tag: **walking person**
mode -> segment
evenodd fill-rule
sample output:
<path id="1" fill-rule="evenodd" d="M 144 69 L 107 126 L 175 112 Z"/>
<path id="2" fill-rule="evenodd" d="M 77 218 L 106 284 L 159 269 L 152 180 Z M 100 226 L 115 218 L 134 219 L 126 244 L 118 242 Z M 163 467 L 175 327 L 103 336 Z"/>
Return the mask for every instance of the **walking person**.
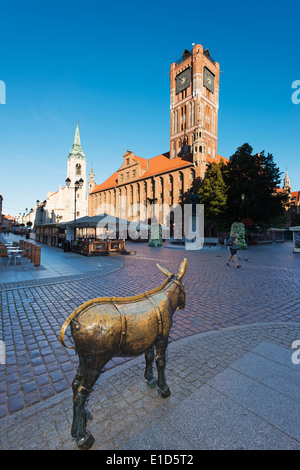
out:
<path id="1" fill-rule="evenodd" d="M 240 266 L 237 261 L 236 254 L 238 249 L 237 244 L 238 246 L 238 241 L 236 237 L 236 232 L 233 232 L 231 236 L 228 240 L 227 244 L 229 247 L 230 251 L 230 255 L 227 261 L 227 266 L 230 266 L 230 262 L 232 258 L 233 258 L 237 268 L 241 268 L 241 264 Z"/>

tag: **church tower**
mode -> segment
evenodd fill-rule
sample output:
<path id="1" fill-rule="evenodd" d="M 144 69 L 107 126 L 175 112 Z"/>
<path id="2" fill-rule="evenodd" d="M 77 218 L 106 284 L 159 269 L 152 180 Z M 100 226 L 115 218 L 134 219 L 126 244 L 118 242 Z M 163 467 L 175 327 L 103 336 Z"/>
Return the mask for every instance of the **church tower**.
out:
<path id="1" fill-rule="evenodd" d="M 284 190 L 289 193 L 291 193 L 291 189 L 290 178 L 288 176 L 288 172 L 286 169 L 286 172 L 284 180 Z"/>
<path id="2" fill-rule="evenodd" d="M 67 190 L 68 192 L 69 220 L 81 217 L 87 215 L 87 189 L 86 166 L 86 157 L 82 150 L 80 138 L 78 122 L 76 124 L 74 141 L 67 160 L 67 176 L 68 186 Z M 79 180 L 81 183 L 81 187 L 75 190 L 75 186 Z M 76 196 L 76 214 L 74 213 L 75 209 L 75 194 Z"/>
<path id="3" fill-rule="evenodd" d="M 88 186 L 88 195 L 94 190 L 95 186 L 95 175 L 93 171 L 93 166 L 91 166 L 91 171 L 89 175 Z"/>
<path id="4" fill-rule="evenodd" d="M 190 155 L 195 166 L 200 169 L 196 171 L 201 178 L 205 169 L 207 156 L 217 160 L 218 113 L 219 105 L 219 64 L 213 60 L 208 49 L 204 50 L 202 45 L 196 44 L 190 52 L 186 48 L 180 60 L 172 64 L 170 70 L 170 159 Z"/>

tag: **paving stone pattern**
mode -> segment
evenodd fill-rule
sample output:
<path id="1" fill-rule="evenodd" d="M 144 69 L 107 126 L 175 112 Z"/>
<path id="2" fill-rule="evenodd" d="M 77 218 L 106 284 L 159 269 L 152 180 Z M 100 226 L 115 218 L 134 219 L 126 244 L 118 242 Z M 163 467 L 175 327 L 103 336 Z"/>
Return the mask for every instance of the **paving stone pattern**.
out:
<path id="1" fill-rule="evenodd" d="M 290 346 L 295 337 L 300 337 L 300 326 L 293 323 L 261 323 L 256 325 L 229 328 L 190 336 L 169 345 L 166 374 L 168 383 L 171 389 L 171 396 L 165 400 L 159 396 L 156 389 L 150 389 L 143 378 L 144 368 L 144 360 L 140 357 L 105 372 L 95 386 L 88 405 L 94 419 L 88 423 L 88 428 L 96 438 L 92 450 L 164 449 L 168 450 L 212 448 L 220 448 L 220 443 L 213 437 L 222 435 L 219 425 L 224 417 L 218 414 L 216 427 L 212 428 L 213 438 L 208 438 L 211 426 L 205 403 L 210 404 L 209 398 L 199 407 L 194 408 L 190 406 L 189 401 L 203 396 L 204 388 L 227 371 L 229 366 L 233 365 L 254 348 L 258 348 L 265 342 L 285 348 L 287 356 L 291 354 Z M 0 449 L 77 450 L 77 444 L 70 434 L 72 418 L 72 393 L 69 389 L 46 400 L 4 418 L 0 422 Z M 246 436 L 252 432 L 252 441 L 245 439 L 240 428 L 234 429 L 235 420 L 238 416 L 236 404 L 230 401 L 232 408 L 226 411 L 232 412 L 232 427 L 225 413 L 227 432 L 238 444 L 227 443 L 229 448 L 242 448 L 250 448 L 254 441 L 258 448 L 270 448 L 278 449 L 283 448 L 300 449 L 300 442 L 293 438 L 288 430 L 284 433 L 276 425 L 272 425 L 267 418 L 263 419 L 244 408 L 238 407 L 241 412 L 239 425 L 244 422 Z M 203 427 L 205 439 L 202 445 L 194 440 L 202 437 L 197 433 L 188 433 L 188 429 L 195 425 Z M 221 413 L 216 402 L 212 402 L 215 412 Z M 190 417 L 187 413 L 193 413 L 194 420 Z M 201 417 L 206 420 L 201 426 Z M 178 419 L 181 406 L 182 416 Z M 264 435 L 256 435 L 260 431 Z M 262 403 L 265 397 L 261 397 Z"/>
<path id="2" fill-rule="evenodd" d="M 74 351 L 65 349 L 58 340 L 59 332 L 64 321 L 73 310 L 91 298 L 106 296 L 125 296 L 138 294 L 162 284 L 166 277 L 155 267 L 156 261 L 172 272 L 176 272 L 183 257 L 188 258 L 188 270 L 184 279 L 187 295 L 185 310 L 176 312 L 170 338 L 171 342 L 200 333 L 234 326 L 264 322 L 300 322 L 300 305 L 299 284 L 300 256 L 292 253 L 292 243 L 281 245 L 251 247 L 247 252 L 240 252 L 239 257 L 248 256 L 248 261 L 240 260 L 243 268 L 227 267 L 225 263 L 228 253 L 225 249 L 215 250 L 190 251 L 162 248 L 151 248 L 144 244 L 134 244 L 137 255 L 116 257 L 124 267 L 113 272 L 87 273 L 80 275 L 1 284 L 1 311 L 0 338 L 6 344 L 6 365 L 0 365 L 0 417 L 5 417 L 70 389 L 78 362 Z M 125 362 L 128 358 L 114 358 L 107 366 L 106 370 Z"/>

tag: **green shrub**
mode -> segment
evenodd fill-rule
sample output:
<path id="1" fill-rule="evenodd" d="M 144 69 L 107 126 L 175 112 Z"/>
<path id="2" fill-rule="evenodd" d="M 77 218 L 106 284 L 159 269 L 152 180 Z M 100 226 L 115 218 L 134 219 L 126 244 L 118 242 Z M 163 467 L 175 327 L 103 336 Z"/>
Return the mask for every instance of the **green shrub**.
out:
<path id="1" fill-rule="evenodd" d="M 231 235 L 235 232 L 237 236 L 238 244 L 238 246 L 237 244 L 239 250 L 247 249 L 248 247 L 245 240 L 245 227 L 243 223 L 239 222 L 236 222 L 231 225 L 231 229 L 230 233 Z"/>

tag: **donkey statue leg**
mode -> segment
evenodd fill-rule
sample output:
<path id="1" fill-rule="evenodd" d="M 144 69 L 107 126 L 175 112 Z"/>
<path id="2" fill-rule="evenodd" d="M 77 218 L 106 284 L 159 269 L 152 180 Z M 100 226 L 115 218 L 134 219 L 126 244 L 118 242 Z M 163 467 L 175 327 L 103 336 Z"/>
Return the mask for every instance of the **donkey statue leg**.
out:
<path id="1" fill-rule="evenodd" d="M 77 393 L 77 390 L 82 381 L 83 376 L 82 374 L 81 367 L 81 366 L 80 363 L 76 374 L 72 383 L 73 396 L 73 400 L 75 403 L 75 397 Z M 86 406 L 85 410 L 86 418 L 86 422 L 92 420 L 92 416 Z"/>
<path id="2" fill-rule="evenodd" d="M 86 428 L 87 415 L 85 407 L 93 387 L 100 375 L 104 366 L 108 361 L 107 359 L 101 358 L 97 355 L 94 357 L 89 357 L 86 365 L 84 361 L 80 360 L 81 367 L 80 371 L 82 375 L 76 374 L 73 384 L 74 395 L 73 402 L 73 419 L 71 433 L 72 437 L 76 438 L 78 447 L 82 450 L 86 450 L 92 447 L 94 439 L 90 432 Z"/>
<path id="3" fill-rule="evenodd" d="M 158 391 L 163 398 L 167 398 L 171 393 L 170 389 L 165 380 L 165 357 L 166 351 L 168 344 L 168 336 L 167 338 L 163 338 L 158 341 L 156 347 L 156 363 L 158 374 L 157 384 L 158 386 Z"/>
<path id="4" fill-rule="evenodd" d="M 157 384 L 156 378 L 153 375 L 153 367 L 152 367 L 154 359 L 155 354 L 154 353 L 154 344 L 152 347 L 148 349 L 145 353 L 146 367 L 144 376 L 147 381 L 148 386 L 151 388 L 155 388 Z"/>

